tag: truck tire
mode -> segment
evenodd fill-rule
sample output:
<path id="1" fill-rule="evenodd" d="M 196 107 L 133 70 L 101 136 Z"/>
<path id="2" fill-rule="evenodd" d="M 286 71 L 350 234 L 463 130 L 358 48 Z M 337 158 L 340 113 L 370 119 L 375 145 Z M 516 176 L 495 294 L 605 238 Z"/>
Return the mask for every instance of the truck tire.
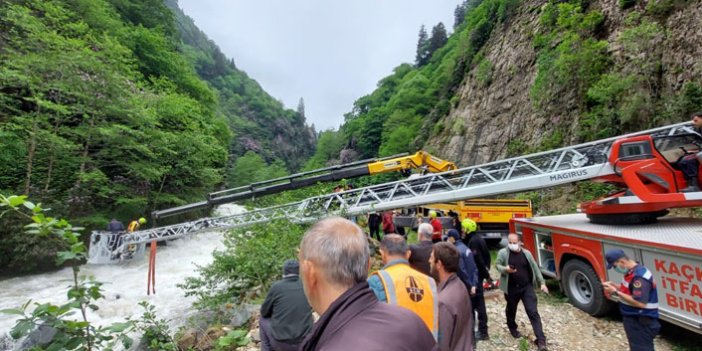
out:
<path id="1" fill-rule="evenodd" d="M 563 269 L 561 279 L 564 290 L 569 299 L 571 304 L 593 316 L 603 316 L 610 312 L 615 303 L 605 297 L 602 284 L 600 280 L 592 267 L 587 263 L 577 259 L 572 259 L 567 261 Z"/>
<path id="2" fill-rule="evenodd" d="M 610 225 L 625 225 L 648 224 L 656 223 L 658 218 L 668 214 L 667 209 L 662 211 L 639 213 L 608 214 L 588 214 L 587 216 L 591 223 Z"/>

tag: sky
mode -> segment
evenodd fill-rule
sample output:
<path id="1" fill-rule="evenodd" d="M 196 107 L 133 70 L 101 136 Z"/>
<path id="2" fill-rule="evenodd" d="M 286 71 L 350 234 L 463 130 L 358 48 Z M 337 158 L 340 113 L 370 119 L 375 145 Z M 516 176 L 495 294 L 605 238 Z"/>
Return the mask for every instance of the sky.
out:
<path id="1" fill-rule="evenodd" d="M 432 26 L 441 21 L 450 29 L 453 25 L 453 12 L 460 0 L 203 0 L 179 0 L 180 6 L 229 58 L 233 58 L 238 68 L 247 72 L 249 76 L 258 81 L 267 92 L 290 108 L 296 108 L 300 98 L 304 98 L 307 121 L 314 124 L 318 131 L 339 126 L 343 121 L 343 115 L 351 110 L 355 99 L 372 92 L 380 79 L 392 73 L 392 69 L 402 63 L 414 61 L 418 32 L 421 25 L 426 25 L 430 33 Z"/>

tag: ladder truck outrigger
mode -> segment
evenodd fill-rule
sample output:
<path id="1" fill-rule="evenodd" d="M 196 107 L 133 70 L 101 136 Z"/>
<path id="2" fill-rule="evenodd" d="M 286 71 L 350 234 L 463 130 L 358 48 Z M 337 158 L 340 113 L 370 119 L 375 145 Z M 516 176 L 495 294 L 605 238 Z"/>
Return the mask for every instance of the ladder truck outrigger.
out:
<path id="1" fill-rule="evenodd" d="M 105 254 L 105 245 L 91 246 L 90 259 L 93 263 L 109 263 L 114 254 L 125 250 L 126 245 L 173 239 L 204 230 L 235 228 L 277 219 L 285 219 L 300 223 L 311 222 L 332 214 L 361 215 L 374 210 L 379 211 L 458 201 L 547 188 L 586 180 L 614 184 L 621 189 L 604 198 L 581 204 L 581 213 L 560 218 L 546 217 L 512 219 L 511 230 L 521 234 L 526 246 L 536 252 L 551 252 L 554 257 L 539 256 L 542 271 L 551 277 L 560 279 L 566 293 L 575 305 L 594 315 L 602 314 L 611 304 L 601 294 L 601 282 L 612 278 L 604 268 L 603 250 L 613 246 L 622 247 L 650 267 L 661 267 L 658 271 L 671 275 L 668 286 L 676 286 L 678 290 L 669 290 L 663 285 L 661 311 L 661 318 L 702 333 L 702 293 L 697 285 L 698 296 L 680 295 L 680 280 L 688 278 L 702 279 L 702 220 L 662 218 L 671 208 L 702 207 L 702 192 L 680 192 L 688 185 L 678 165 L 683 156 L 699 153 L 702 148 L 702 137 L 694 131 L 689 123 L 680 123 L 630 134 L 503 160 L 325 195 L 312 197 L 301 201 L 227 216 L 203 218 L 194 221 L 140 231 L 124 235 L 121 244 Z M 103 233 L 93 231 L 92 240 L 98 242 Z M 630 226 L 612 226 L 611 222 Z M 657 259 L 656 253 L 666 253 Z"/>

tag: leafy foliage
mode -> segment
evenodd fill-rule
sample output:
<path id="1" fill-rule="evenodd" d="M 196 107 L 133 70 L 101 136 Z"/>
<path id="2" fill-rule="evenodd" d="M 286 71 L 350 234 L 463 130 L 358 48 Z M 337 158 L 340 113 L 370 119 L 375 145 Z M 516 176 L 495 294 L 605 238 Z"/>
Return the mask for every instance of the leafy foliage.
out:
<path id="1" fill-rule="evenodd" d="M 257 225 L 228 233 L 224 240 L 225 248 L 221 251 L 215 251 L 213 263 L 198 268 L 198 276 L 188 277 L 180 287 L 184 289 L 186 296 L 197 296 L 196 308 L 218 311 L 220 306 L 229 303 L 237 304 L 256 297 L 266 291 L 275 278 L 280 276 L 282 264 L 286 259 L 297 257 L 296 250 L 304 232 L 305 228 L 287 221 L 276 221 L 268 223 Z"/>
<path id="2" fill-rule="evenodd" d="M 142 334 L 143 341 L 148 351 L 179 351 L 176 343 L 172 336 L 170 329 L 165 319 L 159 319 L 156 314 L 155 307 L 146 301 L 143 301 L 138 304 L 144 309 L 144 311 L 139 319 L 131 321 L 133 324 L 135 329 Z"/>
<path id="3" fill-rule="evenodd" d="M 44 345 L 37 345 L 50 350 L 112 350 L 118 342 L 125 348 L 130 348 L 132 341 L 127 334 L 132 330 L 132 323 L 115 323 L 105 327 L 99 327 L 90 323 L 87 318 L 87 310 L 98 311 L 97 301 L 102 298 L 101 283 L 90 278 L 79 275 L 81 261 L 86 258 L 87 248 L 80 240 L 79 232 L 82 228 L 74 227 L 67 221 L 46 216 L 41 205 L 27 201 L 25 196 L 8 196 L 0 195 L 0 208 L 5 212 L 12 211 L 32 221 L 27 227 L 27 234 L 43 237 L 55 237 L 64 242 L 69 249 L 58 252 L 56 263 L 60 265 L 66 263 L 72 267 L 73 279 L 67 293 L 68 301 L 61 305 L 34 302 L 34 310 L 28 311 L 32 301 L 28 301 L 18 309 L 1 310 L 0 313 L 11 314 L 20 317 L 9 334 L 15 339 L 23 338 L 40 327 L 49 327 L 56 331 L 53 337 Z M 80 316 L 78 320 L 71 317 L 77 314 Z"/>

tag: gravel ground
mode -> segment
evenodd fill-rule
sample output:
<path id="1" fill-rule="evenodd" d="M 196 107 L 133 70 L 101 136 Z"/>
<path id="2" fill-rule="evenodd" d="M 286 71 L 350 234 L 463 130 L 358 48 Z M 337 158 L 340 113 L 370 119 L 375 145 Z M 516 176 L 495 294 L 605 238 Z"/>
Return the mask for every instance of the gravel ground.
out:
<path id="1" fill-rule="evenodd" d="M 539 310 L 549 349 L 553 351 L 596 350 L 629 350 L 622 322 L 593 317 L 569 304 L 554 297 L 547 297 L 539 292 Z M 477 351 L 498 350 L 520 350 L 520 340 L 513 338 L 508 331 L 504 312 L 505 302 L 502 292 L 488 292 L 486 300 L 488 316 L 488 325 L 491 339 L 486 341 L 478 341 Z M 535 338 L 532 328 L 521 304 L 520 305 L 516 320 L 522 334 L 532 342 Z M 668 341 L 658 337 L 655 341 L 656 350 L 667 351 L 674 349 Z M 529 350 L 536 350 L 535 344 L 529 343 Z"/>

